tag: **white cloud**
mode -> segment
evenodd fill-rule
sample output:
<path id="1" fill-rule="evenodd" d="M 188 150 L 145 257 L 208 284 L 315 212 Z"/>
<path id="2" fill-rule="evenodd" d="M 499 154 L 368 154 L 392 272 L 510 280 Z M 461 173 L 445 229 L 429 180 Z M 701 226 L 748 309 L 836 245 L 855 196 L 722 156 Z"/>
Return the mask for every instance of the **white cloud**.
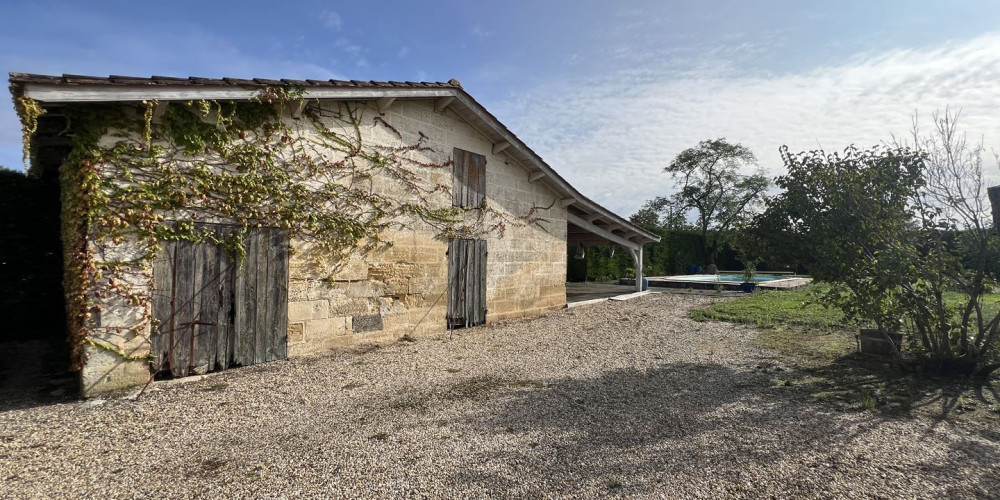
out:
<path id="1" fill-rule="evenodd" d="M 339 31 L 342 26 L 342 19 L 339 13 L 335 11 L 329 10 L 323 10 L 320 14 L 319 18 L 323 22 L 324 26 L 328 27 L 335 31 Z"/>
<path id="2" fill-rule="evenodd" d="M 397 57 L 401 58 L 405 57 L 409 54 L 411 49 L 407 46 L 402 46 L 404 47 L 401 47 L 397 54 Z"/>
<path id="3" fill-rule="evenodd" d="M 362 50 L 361 46 L 353 43 L 345 37 L 339 37 L 334 42 L 334 46 L 349 54 L 354 55 L 358 55 Z"/>
<path id="4" fill-rule="evenodd" d="M 4 75 L 9 71 L 54 74 L 70 73 L 75 74 L 108 75 L 112 74 L 141 76 L 158 75 L 177 76 L 236 77 L 342 79 L 343 76 L 307 58 L 279 60 L 245 52 L 228 40 L 195 27 L 176 28 L 153 38 L 140 31 L 121 31 L 126 28 L 102 26 L 99 19 L 93 19 L 95 36 L 89 41 L 94 48 L 85 47 L 67 48 L 54 42 L 42 40 L 28 47 L 22 43 L 18 44 L 0 33 L 0 46 L 19 47 L 23 48 L 0 53 L 0 66 Z M 17 117 L 9 100 L 6 109 L 0 108 L 0 165 L 18 168 L 21 164 L 20 140 L 21 132 Z"/>
<path id="5" fill-rule="evenodd" d="M 785 143 L 794 151 L 816 148 L 818 144 L 830 151 L 855 143 L 864 147 L 888 140 L 891 132 L 906 133 L 915 109 L 925 115 L 943 107 L 962 108 L 961 126 L 975 136 L 985 135 L 988 148 L 1000 149 L 1000 32 L 925 50 L 895 50 L 877 54 L 860 54 L 844 64 L 823 67 L 799 74 L 734 76 L 731 65 L 714 50 L 691 72 L 679 74 L 642 68 L 604 78 L 545 86 L 491 107 L 498 116 L 584 194 L 625 216 L 635 211 L 644 200 L 672 192 L 671 180 L 661 170 L 678 152 L 705 139 L 720 137 L 747 145 L 756 152 L 762 166 L 775 175 L 783 170 L 777 148 Z M 711 70 L 714 63 L 723 70 Z"/>
<path id="6" fill-rule="evenodd" d="M 486 30 L 480 25 L 476 23 L 471 30 L 471 34 L 475 37 L 480 41 L 483 41 L 492 36 L 495 32 L 491 30 Z"/>

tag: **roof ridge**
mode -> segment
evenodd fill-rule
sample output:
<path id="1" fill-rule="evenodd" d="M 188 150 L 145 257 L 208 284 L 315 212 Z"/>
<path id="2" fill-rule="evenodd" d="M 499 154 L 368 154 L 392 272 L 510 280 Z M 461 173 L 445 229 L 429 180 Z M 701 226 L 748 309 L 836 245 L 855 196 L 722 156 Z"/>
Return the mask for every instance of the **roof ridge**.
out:
<path id="1" fill-rule="evenodd" d="M 252 77 L 248 78 L 222 77 L 217 78 L 194 76 L 179 77 L 175 76 L 153 75 L 146 77 L 122 75 L 101 76 L 69 74 L 51 75 L 15 72 L 8 72 L 9 82 L 13 84 L 22 83 L 40 83 L 70 85 L 111 85 L 115 86 L 136 85 L 180 85 L 203 86 L 288 86 L 311 87 L 417 87 L 462 88 L 460 81 L 454 78 L 446 82 L 431 81 L 405 82 L 386 80 L 382 81 L 378 80 L 302 79 L 287 78 L 275 79 Z"/>

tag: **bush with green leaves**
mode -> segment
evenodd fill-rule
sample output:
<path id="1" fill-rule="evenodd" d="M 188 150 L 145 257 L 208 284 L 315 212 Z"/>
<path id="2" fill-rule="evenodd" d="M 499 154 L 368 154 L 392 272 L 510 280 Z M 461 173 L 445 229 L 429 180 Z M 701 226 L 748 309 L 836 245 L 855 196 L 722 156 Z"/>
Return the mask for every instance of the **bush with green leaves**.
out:
<path id="1" fill-rule="evenodd" d="M 994 284 L 987 271 L 989 250 L 996 246 L 996 236 L 985 197 L 980 146 L 968 146 L 956 129 L 955 115 L 935 115 L 935 131 L 927 137 L 914 128 L 913 144 L 900 143 L 863 150 L 851 146 L 839 154 L 814 151 L 792 154 L 785 146 L 781 151 L 788 173 L 775 181 L 785 191 L 770 202 L 767 212 L 754 223 L 764 239 L 800 256 L 815 277 L 835 284 L 825 296 L 826 302 L 841 307 L 849 321 L 875 327 L 884 334 L 903 331 L 910 334 L 910 344 L 920 361 L 934 370 L 986 376 L 997 368 L 996 342 L 1000 316 L 986 301 Z"/>

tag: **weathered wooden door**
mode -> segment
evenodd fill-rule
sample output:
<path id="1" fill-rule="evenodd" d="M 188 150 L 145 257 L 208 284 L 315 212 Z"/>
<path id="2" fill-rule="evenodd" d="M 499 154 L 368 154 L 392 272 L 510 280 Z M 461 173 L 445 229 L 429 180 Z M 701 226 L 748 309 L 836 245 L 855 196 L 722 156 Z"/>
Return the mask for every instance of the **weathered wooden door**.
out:
<path id="1" fill-rule="evenodd" d="M 486 313 L 486 265 L 487 251 L 486 240 L 449 239 L 448 268 L 449 279 L 447 325 L 449 329 L 473 326 L 485 323 Z"/>
<path id="2" fill-rule="evenodd" d="M 207 242 L 195 243 L 186 241 L 166 242 L 154 265 L 154 292 L 153 313 L 156 320 L 151 340 L 152 363 L 155 373 L 169 371 L 175 376 L 185 376 L 191 373 L 199 374 L 236 365 L 248 365 L 286 358 L 288 258 L 288 238 L 286 232 L 272 228 L 261 228 L 250 234 L 244 242 L 247 252 L 242 266 L 219 245 Z M 216 226 L 220 232 L 233 230 Z"/>

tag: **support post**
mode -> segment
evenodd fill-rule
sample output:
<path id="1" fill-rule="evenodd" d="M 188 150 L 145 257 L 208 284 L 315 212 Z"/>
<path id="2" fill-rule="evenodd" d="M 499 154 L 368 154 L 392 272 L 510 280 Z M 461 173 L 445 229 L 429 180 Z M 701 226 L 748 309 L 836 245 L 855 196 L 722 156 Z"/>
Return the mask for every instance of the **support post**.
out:
<path id="1" fill-rule="evenodd" d="M 636 266 L 635 273 L 635 277 L 636 291 L 638 292 L 642 291 L 642 284 L 643 274 L 642 270 L 643 258 L 643 249 L 642 245 L 638 245 L 638 249 L 634 249 L 628 246 L 627 248 L 634 261 Z"/>

